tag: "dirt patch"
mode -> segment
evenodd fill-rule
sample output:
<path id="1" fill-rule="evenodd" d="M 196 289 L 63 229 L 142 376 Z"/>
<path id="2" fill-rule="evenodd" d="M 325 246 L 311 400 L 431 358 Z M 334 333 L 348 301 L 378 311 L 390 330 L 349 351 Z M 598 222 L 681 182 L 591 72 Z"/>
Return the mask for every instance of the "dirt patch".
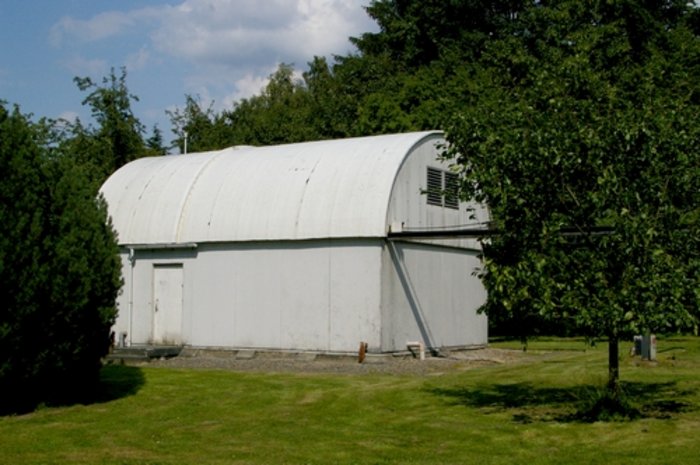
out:
<path id="1" fill-rule="evenodd" d="M 179 356 L 167 359 L 153 360 L 143 364 L 148 366 L 195 369 L 218 369 L 249 372 L 286 373 L 325 373 L 348 374 L 376 373 L 422 375 L 431 375 L 445 372 L 465 370 L 486 366 L 520 362 L 528 360 L 533 355 L 517 350 L 483 348 L 448 352 L 436 356 L 429 356 L 422 360 L 409 354 L 387 355 L 368 355 L 362 363 L 358 363 L 358 356 L 340 355 L 330 355 L 307 353 L 290 353 L 251 351 L 216 351 L 188 349 Z"/>

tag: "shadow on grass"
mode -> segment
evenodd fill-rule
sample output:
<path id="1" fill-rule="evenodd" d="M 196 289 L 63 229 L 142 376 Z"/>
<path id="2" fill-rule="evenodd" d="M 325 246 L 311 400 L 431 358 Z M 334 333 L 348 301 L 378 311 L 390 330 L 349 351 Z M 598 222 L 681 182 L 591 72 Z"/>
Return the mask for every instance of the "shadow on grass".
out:
<path id="1" fill-rule="evenodd" d="M 137 367 L 124 365 L 115 365 L 104 365 L 100 374 L 100 381 L 92 399 L 92 403 L 101 403 L 108 402 L 133 395 L 137 393 L 145 383 L 145 378 L 141 369 Z"/>
<path id="2" fill-rule="evenodd" d="M 605 392 L 604 386 L 586 385 L 570 387 L 537 387 L 529 383 L 514 383 L 512 384 L 484 384 L 473 387 L 441 388 L 433 388 L 429 390 L 432 394 L 448 399 L 448 403 L 482 409 L 485 413 L 512 412 L 513 421 L 527 423 L 538 421 L 577 422 L 597 421 L 585 415 L 587 411 Z M 673 414 L 692 411 L 692 404 L 685 398 L 694 392 L 677 389 L 676 382 L 656 383 L 624 382 L 622 386 L 625 397 L 634 408 L 634 414 L 617 420 L 627 420 L 639 418 L 671 418 Z"/>
<path id="3" fill-rule="evenodd" d="M 53 388 L 45 386 L 35 391 L 19 392 L 10 393 L 0 404 L 0 416 L 23 414 L 29 413 L 43 407 L 64 407 L 74 405 L 89 405 L 109 402 L 136 394 L 145 383 L 145 378 L 140 368 L 122 365 L 106 365 L 101 368 L 99 380 L 90 382 L 76 380 L 70 383 L 59 383 Z M 63 385 L 59 390 L 58 385 Z"/>

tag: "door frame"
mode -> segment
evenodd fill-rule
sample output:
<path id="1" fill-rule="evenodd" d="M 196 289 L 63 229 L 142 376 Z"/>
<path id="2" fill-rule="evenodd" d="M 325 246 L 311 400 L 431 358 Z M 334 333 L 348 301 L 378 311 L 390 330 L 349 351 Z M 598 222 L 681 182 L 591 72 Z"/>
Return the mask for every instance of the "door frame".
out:
<path id="1" fill-rule="evenodd" d="M 182 345 L 182 328 L 184 308 L 184 267 L 182 262 L 173 262 L 162 263 L 153 263 L 152 268 L 152 296 L 151 313 L 152 317 L 151 326 L 151 342 L 155 345 Z M 173 299 L 169 299 L 168 303 L 175 303 L 175 310 L 171 310 L 167 311 L 162 308 L 159 309 L 159 304 L 160 294 L 163 290 L 158 283 L 158 270 L 179 270 L 177 283 L 169 283 L 166 289 L 171 292 L 173 286 L 180 288 L 177 296 Z M 163 317 L 163 311 L 167 312 L 167 317 Z"/>

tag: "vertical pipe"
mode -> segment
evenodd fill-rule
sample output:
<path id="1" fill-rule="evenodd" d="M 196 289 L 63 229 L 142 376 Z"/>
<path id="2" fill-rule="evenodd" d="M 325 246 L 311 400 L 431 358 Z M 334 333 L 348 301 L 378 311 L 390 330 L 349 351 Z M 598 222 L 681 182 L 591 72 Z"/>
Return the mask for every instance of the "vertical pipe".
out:
<path id="1" fill-rule="evenodd" d="M 134 274 L 135 262 L 136 258 L 135 255 L 135 251 L 133 248 L 129 248 L 129 253 L 128 260 L 130 264 L 129 269 L 129 291 L 128 314 L 128 334 L 127 336 L 128 344 L 130 347 L 132 342 L 133 326 L 133 302 L 134 292 L 133 288 L 134 284 Z"/>
<path id="2" fill-rule="evenodd" d="M 421 307 L 417 293 L 412 283 L 407 269 L 403 260 L 403 255 L 398 249 L 392 240 L 387 240 L 386 242 L 396 269 L 398 276 L 407 298 L 425 345 L 429 349 L 433 352 L 437 352 L 427 320 L 424 315 Z"/>

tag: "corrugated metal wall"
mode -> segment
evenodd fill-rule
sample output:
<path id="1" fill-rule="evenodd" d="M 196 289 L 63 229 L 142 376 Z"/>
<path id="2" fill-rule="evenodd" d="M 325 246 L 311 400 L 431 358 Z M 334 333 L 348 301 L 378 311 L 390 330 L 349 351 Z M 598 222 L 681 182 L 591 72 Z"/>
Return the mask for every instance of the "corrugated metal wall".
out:
<path id="1" fill-rule="evenodd" d="M 355 352 L 360 341 L 369 342 L 371 350 L 380 350 L 380 268 L 382 245 L 381 240 L 320 240 L 316 241 L 261 242 L 203 245 L 195 251 L 184 252 L 180 250 L 136 251 L 134 266 L 127 269 L 134 277 L 125 276 L 126 286 L 120 300 L 120 314 L 116 332 L 128 331 L 131 344 L 148 344 L 153 342 L 154 296 L 153 269 L 168 264 L 182 264 L 185 281 L 183 292 L 182 341 L 185 345 L 214 347 L 305 350 L 332 352 Z M 134 302 L 129 306 L 130 294 Z"/>

